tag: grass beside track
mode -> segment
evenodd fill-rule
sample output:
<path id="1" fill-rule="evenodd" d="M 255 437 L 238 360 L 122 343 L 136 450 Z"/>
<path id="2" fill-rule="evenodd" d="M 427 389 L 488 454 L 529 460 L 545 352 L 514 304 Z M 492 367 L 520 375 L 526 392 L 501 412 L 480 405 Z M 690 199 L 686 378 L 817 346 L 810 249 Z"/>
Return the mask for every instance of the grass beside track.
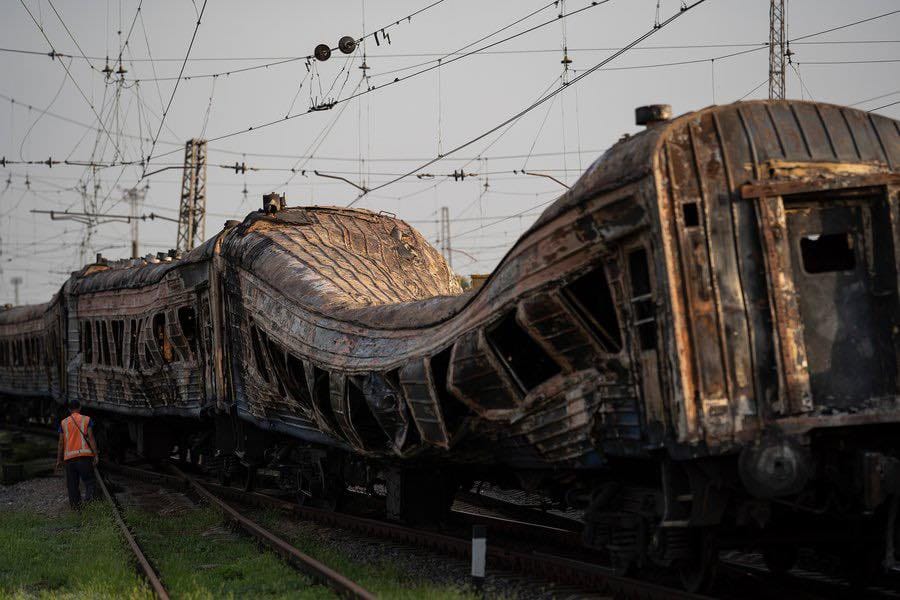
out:
<path id="1" fill-rule="evenodd" d="M 20 511 L 0 512 L 0 598 L 114 598 L 147 599 L 153 598 L 150 589 L 137 574 L 114 522 L 109 507 L 101 502 L 89 504 L 81 513 L 68 512 L 55 517 Z"/>
<path id="2" fill-rule="evenodd" d="M 302 521 L 286 520 L 282 514 L 276 511 L 255 510 L 249 516 L 302 551 L 358 583 L 380 598 L 399 600 L 416 600 L 424 598 L 431 600 L 460 600 L 467 599 L 478 600 L 483 596 L 453 584 L 442 584 L 419 578 L 411 578 L 406 568 L 392 560 L 381 560 L 365 563 L 349 559 L 339 551 L 321 542 L 313 535 L 308 535 L 306 528 L 312 526 Z"/>
<path id="3" fill-rule="evenodd" d="M 179 514 L 161 515 L 138 509 L 127 510 L 125 517 L 145 552 L 153 563 L 172 598 L 207 599 L 228 597 L 241 598 L 293 598 L 314 599 L 335 597 L 330 589 L 314 583 L 288 565 L 272 552 L 260 550 L 256 543 L 224 525 L 220 514 L 210 507 L 201 507 Z"/>

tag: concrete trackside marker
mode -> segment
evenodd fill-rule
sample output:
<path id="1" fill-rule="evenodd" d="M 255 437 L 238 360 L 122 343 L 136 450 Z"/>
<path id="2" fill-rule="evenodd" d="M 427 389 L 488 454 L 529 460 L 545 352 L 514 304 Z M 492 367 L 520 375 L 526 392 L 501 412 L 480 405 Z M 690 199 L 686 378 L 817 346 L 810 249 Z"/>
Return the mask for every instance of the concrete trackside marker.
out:
<path id="1" fill-rule="evenodd" d="M 486 563 L 486 527 L 482 525 L 474 525 L 472 532 L 471 574 L 474 585 L 477 590 L 482 590 L 485 577 Z"/>

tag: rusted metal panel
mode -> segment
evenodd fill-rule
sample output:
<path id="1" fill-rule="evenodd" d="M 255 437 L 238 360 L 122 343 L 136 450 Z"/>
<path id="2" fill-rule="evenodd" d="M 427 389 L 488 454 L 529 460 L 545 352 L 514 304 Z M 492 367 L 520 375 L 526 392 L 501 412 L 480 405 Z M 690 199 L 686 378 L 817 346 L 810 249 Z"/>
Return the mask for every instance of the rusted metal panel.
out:
<path id="1" fill-rule="evenodd" d="M 823 189 L 823 182 L 821 178 L 816 180 L 804 179 L 798 180 L 748 183 L 741 187 L 742 197 L 746 199 L 815 192 Z M 827 189 L 831 190 L 869 187 L 900 183 L 900 174 L 894 173 L 844 174 L 833 176 L 828 180 Z M 806 164 L 808 168 L 813 166 Z"/>
<path id="2" fill-rule="evenodd" d="M 832 105 L 820 104 L 818 108 L 833 148 L 836 158 L 842 162 L 853 162 L 858 161 L 860 157 L 855 144 L 848 124 L 840 108 Z"/>
<path id="3" fill-rule="evenodd" d="M 719 408 L 728 397 L 723 350 L 720 337 L 719 317 L 713 282 L 713 274 L 708 244 L 707 208 L 693 169 L 694 158 L 689 129 L 667 146 L 669 171 L 669 179 L 672 185 L 670 192 L 679 243 L 681 264 L 689 314 L 689 323 L 694 351 L 695 369 L 699 376 L 699 400 L 705 427 L 711 430 L 713 439 L 731 434 L 730 415 Z M 684 221 L 684 204 L 694 204 L 698 219 L 692 225 Z M 675 166 L 680 164 L 682 171 Z"/>
<path id="4" fill-rule="evenodd" d="M 449 448 L 449 435 L 445 426 L 442 412 L 438 398 L 434 390 L 434 385 L 446 385 L 446 382 L 433 382 L 428 361 L 424 359 L 409 361 L 400 371 L 399 379 L 402 387 L 416 426 L 422 439 L 429 444 L 443 448 Z"/>
<path id="5" fill-rule="evenodd" d="M 888 167 L 892 169 L 897 169 L 900 165 L 900 128 L 898 128 L 897 122 L 881 115 L 874 114 L 870 114 L 870 119 L 874 128 L 875 132 L 884 151 Z"/>
<path id="6" fill-rule="evenodd" d="M 765 106 L 769 116 L 774 125 L 774 129 L 785 156 L 810 156 L 810 151 L 795 115 L 792 104 L 784 103 L 770 103 Z"/>
<path id="7" fill-rule="evenodd" d="M 754 416 L 756 412 L 754 397 L 752 353 L 743 288 L 740 277 L 732 210 L 732 196 L 725 162 L 721 150 L 721 136 L 713 116 L 708 114 L 694 129 L 691 137 L 698 179 L 706 210 L 709 251 L 713 273 L 713 288 L 716 295 L 720 324 L 719 335 L 723 350 L 729 386 L 729 412 L 735 421 L 731 426 L 740 430 L 743 417 Z M 794 134 L 799 140 L 800 134 L 797 130 Z"/>
<path id="8" fill-rule="evenodd" d="M 810 160 L 815 161 L 828 161 L 837 159 L 828 134 L 817 106 L 811 103 L 791 103 L 791 107 L 805 141 Z"/>
<path id="9" fill-rule="evenodd" d="M 791 258 L 783 203 L 780 197 L 765 197 L 756 202 L 765 251 L 767 270 L 770 275 L 770 292 L 773 311 L 772 320 L 778 332 L 777 338 L 780 355 L 780 367 L 785 387 L 781 397 L 779 411 L 783 414 L 791 414 L 809 410 L 812 406 L 808 368 L 802 322 L 800 318 L 797 297 L 791 272 Z"/>

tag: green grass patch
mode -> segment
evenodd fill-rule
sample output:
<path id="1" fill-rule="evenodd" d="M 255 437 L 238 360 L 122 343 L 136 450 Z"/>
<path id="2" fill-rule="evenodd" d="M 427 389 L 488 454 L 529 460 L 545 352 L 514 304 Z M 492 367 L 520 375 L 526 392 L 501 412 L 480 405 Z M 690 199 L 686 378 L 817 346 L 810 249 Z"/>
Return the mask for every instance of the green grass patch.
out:
<path id="1" fill-rule="evenodd" d="M 149 589 L 137 574 L 117 530 L 108 506 L 101 503 L 92 503 L 79 513 L 68 513 L 55 517 L 43 516 L 27 512 L 0 512 L 0 598 L 116 598 L 149 599 L 153 597 Z"/>
<path id="2" fill-rule="evenodd" d="M 355 581 L 380 598 L 403 600 L 411 600 L 424 598 L 449 600 L 478 599 L 483 597 L 471 590 L 451 584 L 442 584 L 422 579 L 411 578 L 409 572 L 395 561 L 387 559 L 364 563 L 350 559 L 335 549 L 324 545 L 313 536 L 305 534 L 305 530 L 309 525 L 302 522 L 286 523 L 284 515 L 276 511 L 255 511 L 252 517 L 259 523 L 295 546 L 300 550 Z"/>
<path id="3" fill-rule="evenodd" d="M 134 508 L 127 512 L 126 518 L 145 552 L 154 564 L 171 595 L 178 598 L 207 599 L 227 597 L 242 598 L 333 598 L 334 594 L 327 588 L 317 585 L 294 569 L 270 551 L 261 551 L 253 539 L 231 531 L 223 523 L 221 515 L 212 508 L 204 507 L 180 514 L 164 516 Z"/>

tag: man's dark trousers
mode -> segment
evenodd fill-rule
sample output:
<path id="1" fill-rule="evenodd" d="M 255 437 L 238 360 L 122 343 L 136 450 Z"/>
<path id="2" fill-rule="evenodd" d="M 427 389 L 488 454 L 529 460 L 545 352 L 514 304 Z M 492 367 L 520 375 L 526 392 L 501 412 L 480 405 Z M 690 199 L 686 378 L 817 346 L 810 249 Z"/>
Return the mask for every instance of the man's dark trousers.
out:
<path id="1" fill-rule="evenodd" d="M 69 500 L 70 504 L 73 509 L 77 510 L 81 507 L 82 501 L 79 482 L 83 481 L 85 485 L 85 496 L 84 501 L 89 502 L 94 498 L 96 482 L 94 474 L 93 463 L 93 457 L 82 457 L 69 460 L 65 462 L 66 481 Z"/>

